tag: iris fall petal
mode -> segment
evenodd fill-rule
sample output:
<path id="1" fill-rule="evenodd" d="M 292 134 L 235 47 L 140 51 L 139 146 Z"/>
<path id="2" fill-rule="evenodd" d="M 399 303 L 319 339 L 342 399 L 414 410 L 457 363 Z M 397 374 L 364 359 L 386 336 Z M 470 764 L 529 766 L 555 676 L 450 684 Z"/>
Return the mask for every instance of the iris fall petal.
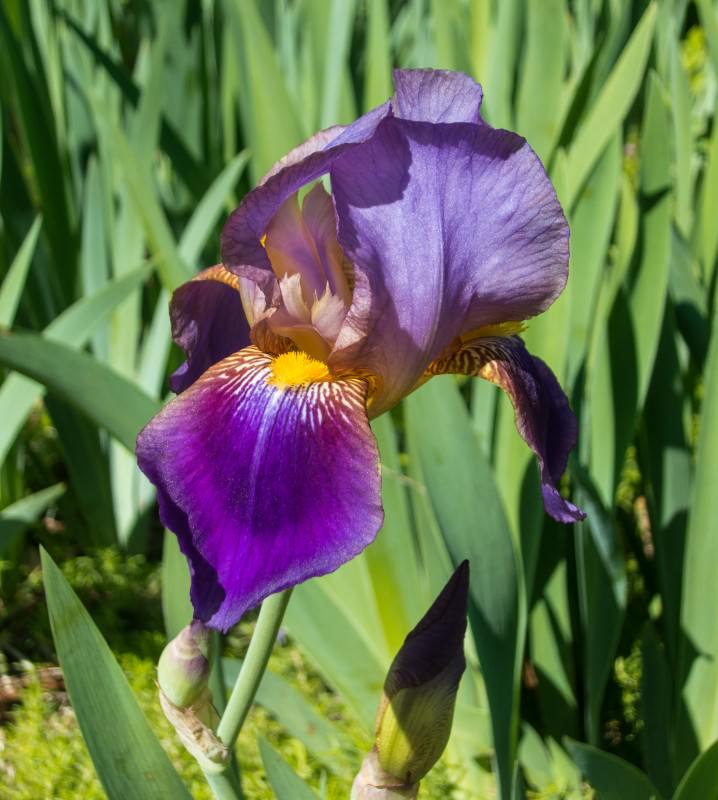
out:
<path id="1" fill-rule="evenodd" d="M 566 466 L 569 453 L 577 442 L 577 423 L 566 397 L 554 375 L 544 362 L 529 354 L 520 338 L 516 336 L 490 336 L 478 338 L 465 344 L 453 354 L 437 360 L 429 368 L 429 374 L 457 373 L 479 376 L 500 386 L 509 396 L 515 411 L 517 429 L 536 456 L 539 464 L 543 499 L 546 510 L 554 519 L 564 523 L 575 522 L 585 518 L 585 513 L 560 495 L 557 486 Z"/>
<path id="2" fill-rule="evenodd" d="M 186 389 L 212 364 L 249 345 L 249 327 L 240 296 L 240 279 L 220 264 L 202 271 L 192 280 L 179 287 L 173 294 L 170 309 L 173 340 L 185 351 L 187 359 L 171 376 L 170 383 L 172 390 L 177 393 Z"/>
<path id="3" fill-rule="evenodd" d="M 269 594 L 333 570 L 367 547 L 382 524 L 378 451 L 366 417 L 366 383 L 358 378 L 319 380 L 303 385 L 274 384 L 273 359 L 251 346 L 219 362 L 161 411 L 139 435 L 137 452 L 140 467 L 157 487 L 162 522 L 177 533 L 180 545 L 190 563 L 192 575 L 192 600 L 197 618 L 224 631 Z"/>

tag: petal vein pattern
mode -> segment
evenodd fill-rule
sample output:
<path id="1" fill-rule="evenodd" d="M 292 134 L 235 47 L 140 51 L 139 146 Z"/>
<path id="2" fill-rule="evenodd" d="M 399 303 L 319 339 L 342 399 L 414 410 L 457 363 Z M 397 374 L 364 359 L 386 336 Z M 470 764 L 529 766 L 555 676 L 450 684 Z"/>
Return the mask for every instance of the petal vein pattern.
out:
<path id="1" fill-rule="evenodd" d="M 192 571 L 192 601 L 199 619 L 225 630 L 269 594 L 334 569 L 357 554 L 372 541 L 382 523 L 378 450 L 367 421 L 366 404 L 367 383 L 353 377 L 278 385 L 272 383 L 272 358 L 251 346 L 219 362 L 161 412 L 140 434 L 137 451 L 140 467 L 157 487 L 162 522 L 176 532 Z"/>

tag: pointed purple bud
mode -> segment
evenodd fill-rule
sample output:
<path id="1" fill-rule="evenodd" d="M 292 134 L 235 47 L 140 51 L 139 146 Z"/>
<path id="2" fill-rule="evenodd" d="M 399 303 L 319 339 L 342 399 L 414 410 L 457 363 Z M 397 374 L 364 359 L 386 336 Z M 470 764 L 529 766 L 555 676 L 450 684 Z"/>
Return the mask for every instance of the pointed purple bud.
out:
<path id="1" fill-rule="evenodd" d="M 469 575 L 469 561 L 464 561 L 457 569 L 424 617 L 410 633 L 394 659 L 387 676 L 377 718 L 374 750 L 367 758 L 355 782 L 352 798 L 412 797 L 418 783 L 434 765 L 445 749 L 450 734 L 458 686 L 465 667 L 463 644 L 466 627 Z"/>

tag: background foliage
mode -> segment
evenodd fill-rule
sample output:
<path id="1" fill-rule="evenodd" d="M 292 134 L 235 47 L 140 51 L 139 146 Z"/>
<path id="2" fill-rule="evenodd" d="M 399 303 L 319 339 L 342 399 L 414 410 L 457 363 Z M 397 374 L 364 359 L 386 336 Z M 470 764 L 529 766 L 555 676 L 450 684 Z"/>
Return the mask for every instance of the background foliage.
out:
<path id="1" fill-rule="evenodd" d="M 320 797 L 342 796 L 368 742 L 380 688 L 391 657 L 458 561 L 472 561 L 469 661 L 445 764 L 425 791 L 432 797 L 582 797 L 591 785 L 600 797 L 718 798 L 718 610 L 713 575 L 718 555 L 718 521 L 712 505 L 718 471 L 718 340 L 714 331 L 718 244 L 718 127 L 715 123 L 718 13 L 714 0 L 108 0 L 4 0 L 0 7 L 0 364 L 4 370 L 0 393 L 0 640 L 8 682 L 27 672 L 27 661 L 55 661 L 39 590 L 38 542 L 59 562 L 70 582 L 43 556 L 55 643 L 78 715 L 106 793 L 116 798 L 116 765 L 98 758 L 102 733 L 93 730 L 92 681 L 81 680 L 82 670 L 103 664 L 114 693 L 135 722 L 143 716 L 101 636 L 81 610 L 74 588 L 117 653 L 149 720 L 147 742 L 159 737 L 196 797 L 208 795 L 164 726 L 151 692 L 151 664 L 162 647 L 160 605 L 167 635 L 174 635 L 188 617 L 186 568 L 173 538 L 158 531 L 151 489 L 134 467 L 134 435 L 166 398 L 167 376 L 181 358 L 169 345 L 168 294 L 198 269 L 217 262 L 221 221 L 277 157 L 322 126 L 351 120 L 392 93 L 391 66 L 463 69 L 484 84 L 486 121 L 525 135 L 544 161 L 571 222 L 571 274 L 565 294 L 524 334 L 530 349 L 548 362 L 567 390 L 580 422 L 580 442 L 563 487 L 590 513 L 587 522 L 564 529 L 542 511 L 535 465 L 515 431 L 510 404 L 487 383 L 436 378 L 374 424 L 382 452 L 386 526 L 374 546 L 337 573 L 298 588 L 285 621 L 291 638 L 262 685 L 255 725 L 239 741 L 246 797 L 286 796 L 287 764 L 265 743 L 260 747 L 272 791 L 260 775 L 255 730 L 268 734 Z M 3 731 L 4 797 L 70 796 L 93 783 L 78 745 L 56 750 L 52 727 L 71 723 L 43 706 L 41 682 L 34 677 Z M 61 782 L 49 786 L 51 761 L 32 778 L 46 789 L 26 788 L 16 770 L 41 761 L 46 750 L 67 759 Z M 92 644 L 91 654 L 73 660 L 66 635 Z M 84 622 L 63 634 L 63 612 L 72 607 Z M 244 648 L 230 637 L 224 655 L 235 659 Z M 178 779 L 169 762 L 161 763 L 168 785 Z"/>

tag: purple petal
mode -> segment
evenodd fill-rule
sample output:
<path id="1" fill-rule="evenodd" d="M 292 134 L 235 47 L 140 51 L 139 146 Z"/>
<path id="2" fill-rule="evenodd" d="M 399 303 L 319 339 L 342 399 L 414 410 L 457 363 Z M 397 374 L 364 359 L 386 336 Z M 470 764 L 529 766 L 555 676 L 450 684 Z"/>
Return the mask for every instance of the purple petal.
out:
<path id="1" fill-rule="evenodd" d="M 327 172 L 335 159 L 370 138 L 383 118 L 390 114 L 390 101 L 364 115 L 347 127 L 334 127 L 318 133 L 292 151 L 273 167 L 259 186 L 249 193 L 227 221 L 222 234 L 222 259 L 227 266 L 242 275 L 245 264 L 272 270 L 260 241 L 271 219 L 285 200 L 306 184 L 317 179 Z"/>
<path id="2" fill-rule="evenodd" d="M 181 549 L 189 559 L 192 575 L 192 600 L 197 618 L 224 631 L 269 595 L 314 576 L 328 573 L 355 556 L 372 541 L 382 523 L 378 451 L 365 414 L 366 384 L 355 377 L 281 389 L 267 382 L 272 375 L 272 359 L 251 346 L 215 365 L 187 390 L 168 404 L 144 429 L 137 440 L 138 465 L 157 488 L 162 522 L 177 534 Z"/>
<path id="3" fill-rule="evenodd" d="M 465 668 L 464 649 L 463 644 L 466 630 L 469 583 L 469 562 L 465 559 L 455 571 L 424 616 L 408 634 L 391 665 L 385 682 L 384 691 L 388 700 L 403 689 L 425 685 L 444 672 L 444 680 L 452 691 L 456 691 L 459 680 Z"/>
<path id="4" fill-rule="evenodd" d="M 422 122 L 441 123 L 455 123 L 459 122 L 476 123 L 480 121 L 479 110 L 483 95 L 481 86 L 468 76 L 462 73 L 425 69 L 416 70 L 395 70 L 393 75 L 396 92 L 393 101 L 393 109 L 396 117 Z"/>
<path id="5" fill-rule="evenodd" d="M 225 357 L 249 345 L 249 327 L 244 313 L 239 290 L 240 279 L 221 265 L 217 265 L 204 270 L 191 280 L 178 288 L 172 296 L 170 311 L 173 340 L 186 352 L 187 360 L 170 378 L 170 384 L 173 391 L 178 393 L 186 389 L 208 368 Z"/>
<path id="6" fill-rule="evenodd" d="M 333 353 L 333 366 L 360 365 L 381 375 L 385 383 L 381 395 L 374 400 L 373 414 L 390 407 L 415 386 L 427 366 L 456 336 L 485 325 L 525 319 L 547 308 L 562 290 L 567 278 L 569 229 L 552 186 L 537 156 L 520 136 L 482 124 L 433 124 L 388 118 L 380 123 L 373 138 L 335 161 L 330 171 L 338 221 L 338 240 L 355 269 L 354 299 Z"/>
<path id="7" fill-rule="evenodd" d="M 536 455 L 539 464 L 544 504 L 547 512 L 559 522 L 568 523 L 583 520 L 586 514 L 559 494 L 557 486 L 565 469 L 570 451 L 575 447 L 577 439 L 577 423 L 568 401 L 555 376 L 543 361 L 530 355 L 519 336 L 495 337 L 491 336 L 468 342 L 453 354 L 438 360 L 429 367 L 429 374 L 459 373 L 477 375 L 498 385 L 508 394 L 515 411 L 516 425 L 519 433 Z"/>

